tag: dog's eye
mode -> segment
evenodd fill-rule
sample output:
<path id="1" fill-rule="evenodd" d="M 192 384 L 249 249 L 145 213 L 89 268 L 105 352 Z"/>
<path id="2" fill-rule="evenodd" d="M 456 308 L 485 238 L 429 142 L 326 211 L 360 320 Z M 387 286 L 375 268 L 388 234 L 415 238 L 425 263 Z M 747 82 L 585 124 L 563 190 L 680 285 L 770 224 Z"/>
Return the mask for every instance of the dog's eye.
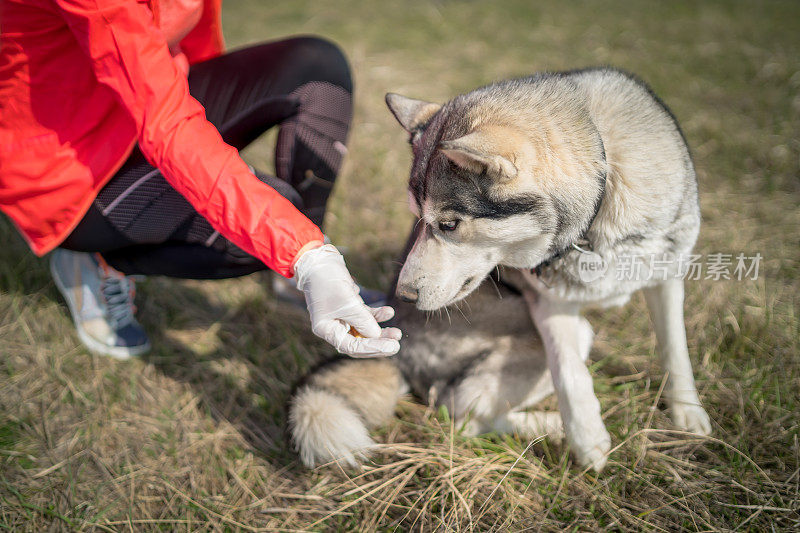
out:
<path id="1" fill-rule="evenodd" d="M 443 232 L 450 232 L 455 230 L 459 224 L 460 220 L 456 219 L 457 220 L 439 222 L 438 227 Z"/>

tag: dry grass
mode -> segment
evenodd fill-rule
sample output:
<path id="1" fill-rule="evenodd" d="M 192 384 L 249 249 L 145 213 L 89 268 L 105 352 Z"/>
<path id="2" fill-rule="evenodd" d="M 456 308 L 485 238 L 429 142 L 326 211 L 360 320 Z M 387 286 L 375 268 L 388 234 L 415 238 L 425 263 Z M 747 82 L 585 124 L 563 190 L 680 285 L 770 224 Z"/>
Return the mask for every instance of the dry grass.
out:
<path id="1" fill-rule="evenodd" d="M 714 420 L 714 438 L 704 439 L 672 430 L 658 402 L 662 375 L 652 356 L 654 344 L 641 297 L 623 309 L 591 314 L 598 338 L 592 357 L 597 389 L 615 445 L 608 469 L 598 476 L 577 469 L 562 446 L 510 437 L 462 438 L 445 415 L 411 402 L 402 403 L 398 418 L 377 436 L 388 445 L 360 473 L 331 467 L 304 471 L 284 441 L 284 405 L 292 383 L 329 350 L 308 334 L 304 319 L 275 306 L 259 275 L 223 282 L 176 282 L 153 278 L 140 287 L 140 313 L 158 348 L 144 360 L 122 363 L 90 355 L 80 346 L 43 262 L 32 257 L 5 220 L 0 226 L 0 528 L 27 530 L 477 530 L 795 530 L 800 528 L 800 319 L 800 231 L 800 27 L 797 3 L 668 3 L 446 2 L 265 2 L 229 0 L 224 24 L 232 45 L 294 33 L 320 33 L 338 40 L 352 60 L 357 82 L 357 110 L 349 155 L 326 226 L 334 241 L 349 247 L 349 262 L 364 281 L 386 288 L 410 222 L 404 192 L 409 158 L 403 137 L 382 105 L 383 94 L 390 90 L 439 100 L 491 80 L 540 70 L 608 63 L 622 66 L 647 78 L 680 118 L 694 151 L 700 178 L 704 219 L 699 252 L 761 252 L 766 260 L 758 282 L 695 282 L 688 286 L 687 327 L 702 398 Z M 257 164 L 270 156 L 264 141 L 247 152 Z"/>

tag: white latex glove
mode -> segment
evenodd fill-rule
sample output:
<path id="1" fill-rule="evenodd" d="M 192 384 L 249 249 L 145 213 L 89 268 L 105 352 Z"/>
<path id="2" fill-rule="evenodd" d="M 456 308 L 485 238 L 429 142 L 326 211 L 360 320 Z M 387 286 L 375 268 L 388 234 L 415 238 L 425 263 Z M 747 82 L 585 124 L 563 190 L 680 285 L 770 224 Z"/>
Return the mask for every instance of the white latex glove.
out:
<path id="1" fill-rule="evenodd" d="M 395 312 L 392 307 L 369 308 L 359 296 L 359 289 L 346 268 L 343 257 L 333 245 L 327 244 L 304 253 L 297 261 L 295 267 L 297 286 L 304 293 L 311 320 L 313 332 L 332 345 L 341 353 L 355 357 L 372 357 L 393 355 L 399 351 L 402 334 L 398 328 L 382 328 L 377 324 L 393 317 Z M 351 326 L 361 334 L 363 338 L 356 337 L 350 334 Z"/>

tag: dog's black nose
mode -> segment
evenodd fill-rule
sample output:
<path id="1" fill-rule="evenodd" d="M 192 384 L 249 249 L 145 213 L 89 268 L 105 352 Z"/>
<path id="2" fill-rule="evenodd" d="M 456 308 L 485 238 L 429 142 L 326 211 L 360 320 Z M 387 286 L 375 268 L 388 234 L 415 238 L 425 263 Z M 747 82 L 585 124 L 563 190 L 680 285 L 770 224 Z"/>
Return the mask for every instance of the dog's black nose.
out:
<path id="1" fill-rule="evenodd" d="M 397 297 L 402 301 L 409 303 L 416 303 L 419 294 L 417 289 L 409 287 L 398 286 L 396 292 Z"/>

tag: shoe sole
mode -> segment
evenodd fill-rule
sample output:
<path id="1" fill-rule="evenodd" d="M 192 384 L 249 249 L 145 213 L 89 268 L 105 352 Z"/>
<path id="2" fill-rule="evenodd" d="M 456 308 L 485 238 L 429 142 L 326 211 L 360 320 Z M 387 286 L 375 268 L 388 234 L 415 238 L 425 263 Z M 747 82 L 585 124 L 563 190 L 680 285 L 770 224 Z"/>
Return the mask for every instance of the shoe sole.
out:
<path id="1" fill-rule="evenodd" d="M 131 348 L 109 346 L 102 343 L 93 338 L 81 327 L 76 319 L 78 313 L 72 301 L 67 295 L 67 291 L 54 266 L 54 262 L 50 260 L 50 272 L 56 286 L 61 294 L 67 305 L 77 333 L 80 340 L 89 351 L 98 355 L 108 356 L 118 360 L 126 360 L 143 355 L 152 349 L 149 342 L 143 345 Z"/>

